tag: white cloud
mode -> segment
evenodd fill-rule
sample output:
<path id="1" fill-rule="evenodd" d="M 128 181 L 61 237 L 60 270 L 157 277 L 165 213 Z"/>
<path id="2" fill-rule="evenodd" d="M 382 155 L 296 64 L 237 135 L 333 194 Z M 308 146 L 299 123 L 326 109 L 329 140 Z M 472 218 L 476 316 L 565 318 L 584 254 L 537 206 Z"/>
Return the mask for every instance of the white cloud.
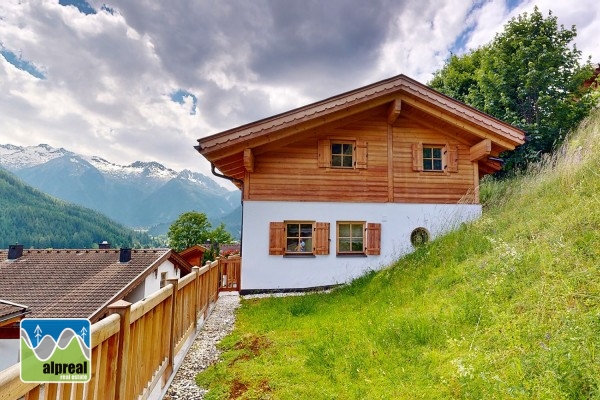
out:
<path id="1" fill-rule="evenodd" d="M 284 2 L 274 0 L 201 2 L 186 0 L 172 2 L 121 0 L 94 0 L 89 3 L 99 12 L 86 15 L 76 9 L 59 5 L 57 0 L 3 0 L 0 4 L 0 46 L 34 65 L 47 79 L 38 79 L 18 69 L 0 57 L 0 133 L 0 142 L 27 145 L 43 143 L 88 155 L 97 155 L 114 162 L 125 164 L 138 160 L 160 162 L 173 169 L 190 169 L 211 175 L 208 164 L 193 148 L 197 138 L 331 96 L 400 73 L 426 83 L 452 51 L 464 51 L 490 41 L 511 17 L 533 9 L 534 2 L 526 0 L 510 11 L 502 0 L 451 0 L 443 2 L 431 0 L 373 0 L 365 3 L 347 0 Z M 597 7 L 593 1 L 540 0 L 535 2 L 545 14 L 550 8 L 566 27 L 576 23 L 579 35 L 576 42 L 584 54 L 600 62 L 600 28 Z M 189 94 L 180 102 L 173 101 L 171 95 L 179 90 Z M 100 11 L 104 3 L 115 12 Z"/>

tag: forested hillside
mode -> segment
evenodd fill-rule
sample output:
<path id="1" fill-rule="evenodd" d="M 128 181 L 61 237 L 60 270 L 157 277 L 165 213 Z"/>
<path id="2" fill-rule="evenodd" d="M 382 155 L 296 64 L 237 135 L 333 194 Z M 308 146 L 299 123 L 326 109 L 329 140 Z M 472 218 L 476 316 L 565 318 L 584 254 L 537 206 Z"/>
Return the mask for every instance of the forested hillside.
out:
<path id="1" fill-rule="evenodd" d="M 147 234 L 137 233 L 116 223 L 100 213 L 53 198 L 25 184 L 12 174 L 0 168 L 0 248 L 8 248 L 9 244 L 19 243 L 28 248 L 92 248 L 100 242 L 106 240 L 114 247 L 126 246 L 139 247 L 150 247 L 154 246 L 151 239 Z"/>

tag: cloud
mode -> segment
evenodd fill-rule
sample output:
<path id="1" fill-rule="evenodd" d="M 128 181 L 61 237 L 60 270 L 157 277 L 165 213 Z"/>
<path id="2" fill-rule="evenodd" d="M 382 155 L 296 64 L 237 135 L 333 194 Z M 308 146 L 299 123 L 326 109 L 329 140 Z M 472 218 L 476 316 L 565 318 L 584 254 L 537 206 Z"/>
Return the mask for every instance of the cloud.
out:
<path id="1" fill-rule="evenodd" d="M 452 51 L 460 53 L 490 41 L 511 17 L 534 8 L 531 1 L 414 0 L 326 1 L 229 0 L 160 2 L 136 0 L 54 0 L 3 0 L 0 4 L 0 98 L 2 142 L 24 145 L 45 143 L 124 164 L 138 160 L 158 161 L 173 169 L 191 169 L 211 175 L 208 163 L 193 149 L 196 139 L 402 73 L 426 83 Z M 551 8 L 561 23 L 578 25 L 578 48 L 600 60 L 599 30 L 595 3 L 589 0 L 577 2 L 542 0 L 536 2 L 544 13 Z M 40 74 L 27 73 L 28 66 Z"/>

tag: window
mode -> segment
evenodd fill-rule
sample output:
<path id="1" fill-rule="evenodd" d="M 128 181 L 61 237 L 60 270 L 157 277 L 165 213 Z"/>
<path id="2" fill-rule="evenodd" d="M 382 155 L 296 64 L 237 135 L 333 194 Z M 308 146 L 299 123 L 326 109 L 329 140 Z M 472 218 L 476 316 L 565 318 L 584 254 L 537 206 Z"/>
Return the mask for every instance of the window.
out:
<path id="1" fill-rule="evenodd" d="M 377 223 L 368 223 L 357 221 L 337 222 L 337 255 L 381 255 L 381 224 Z"/>
<path id="2" fill-rule="evenodd" d="M 313 223 L 301 222 L 288 222 L 286 225 L 286 253 L 308 253 L 312 254 L 313 242 Z"/>
<path id="3" fill-rule="evenodd" d="M 341 143 L 331 142 L 331 166 L 338 168 L 353 168 L 354 164 L 354 150 L 353 152 L 354 144 L 352 143 Z"/>
<path id="4" fill-rule="evenodd" d="M 163 288 L 166 284 L 167 276 L 167 272 L 161 272 L 160 287 L 161 288 Z"/>
<path id="5" fill-rule="evenodd" d="M 339 169 L 358 170 L 367 168 L 367 160 L 368 154 L 367 149 L 368 143 L 360 138 L 342 137 L 341 138 L 323 139 L 318 141 L 318 166 L 322 168 L 332 168 Z"/>
<path id="6" fill-rule="evenodd" d="M 446 144 L 447 145 L 424 145 L 421 143 L 412 143 L 412 170 L 418 172 L 427 171 L 431 171 L 455 173 L 459 171 L 459 146 Z"/>
<path id="7" fill-rule="evenodd" d="M 442 171 L 443 169 L 442 155 L 443 151 L 442 147 L 428 146 L 423 146 L 423 171 Z"/>
<path id="8" fill-rule="evenodd" d="M 364 222 L 338 222 L 337 231 L 338 232 L 337 243 L 338 254 L 364 254 Z"/>
<path id="9" fill-rule="evenodd" d="M 283 222 L 270 222 L 269 229 L 269 255 L 325 255 L 329 254 L 330 234 L 330 224 L 326 222 L 296 221 L 287 221 Z"/>

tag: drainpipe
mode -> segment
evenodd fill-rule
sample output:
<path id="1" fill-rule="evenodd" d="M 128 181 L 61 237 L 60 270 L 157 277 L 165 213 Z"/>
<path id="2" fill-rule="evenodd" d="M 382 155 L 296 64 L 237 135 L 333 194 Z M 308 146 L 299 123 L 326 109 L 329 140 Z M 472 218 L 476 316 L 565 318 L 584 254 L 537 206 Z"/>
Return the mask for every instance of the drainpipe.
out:
<path id="1" fill-rule="evenodd" d="M 216 171 L 214 163 L 211 162 L 211 171 L 214 176 L 228 180 L 233 183 L 236 182 L 240 184 L 241 188 L 240 187 L 241 193 L 242 217 L 240 236 L 240 258 L 242 257 L 243 239 L 243 217 L 244 209 L 243 205 L 244 189 L 244 183 L 242 180 L 221 174 Z"/>

